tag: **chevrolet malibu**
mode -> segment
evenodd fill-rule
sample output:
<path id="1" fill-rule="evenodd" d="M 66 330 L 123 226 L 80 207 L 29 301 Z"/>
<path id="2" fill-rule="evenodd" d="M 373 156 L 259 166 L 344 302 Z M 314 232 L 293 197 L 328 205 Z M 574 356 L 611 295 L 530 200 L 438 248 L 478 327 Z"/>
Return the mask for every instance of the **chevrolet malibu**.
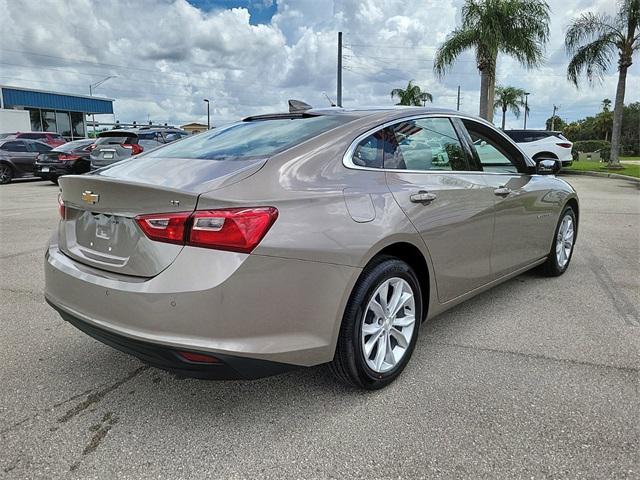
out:
<path id="1" fill-rule="evenodd" d="M 327 363 L 339 379 L 363 389 L 379 389 L 394 380 L 410 361 L 422 322 L 535 266 L 551 277 L 563 274 L 569 266 L 577 234 L 579 207 L 575 190 L 556 176 L 558 160 L 531 161 L 510 139 L 485 121 L 452 111 L 412 107 L 387 109 L 323 109 L 249 117 L 234 125 L 185 139 L 86 175 L 60 178 L 60 226 L 46 253 L 46 300 L 71 324 L 108 345 L 134 355 L 151 365 L 198 378 L 256 378 L 292 369 Z"/>

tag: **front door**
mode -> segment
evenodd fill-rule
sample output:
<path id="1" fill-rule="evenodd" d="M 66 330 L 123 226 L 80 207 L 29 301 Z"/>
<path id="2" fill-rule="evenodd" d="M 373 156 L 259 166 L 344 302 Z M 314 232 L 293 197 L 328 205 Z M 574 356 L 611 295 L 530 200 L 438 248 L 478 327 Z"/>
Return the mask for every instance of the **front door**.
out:
<path id="1" fill-rule="evenodd" d="M 492 261 L 492 269 L 496 278 L 506 275 L 543 257 L 549 253 L 552 239 L 549 232 L 553 232 L 556 219 L 552 213 L 560 199 L 554 197 L 543 177 L 531 173 L 520 151 L 507 140 L 488 127 L 476 121 L 464 119 L 464 123 L 474 150 L 476 159 L 482 166 L 484 180 L 494 194 L 495 210 L 495 225 L 493 237 Z"/>
<path id="2" fill-rule="evenodd" d="M 492 190 L 484 183 L 482 174 L 471 170 L 468 160 L 469 155 L 461 143 L 450 119 L 443 117 L 429 117 L 415 120 L 402 121 L 387 128 L 384 158 L 387 183 L 395 199 L 422 236 L 430 255 L 434 268 L 438 299 L 442 304 L 489 282 L 491 278 L 490 262 L 494 216 L 493 211 L 494 203 Z"/>

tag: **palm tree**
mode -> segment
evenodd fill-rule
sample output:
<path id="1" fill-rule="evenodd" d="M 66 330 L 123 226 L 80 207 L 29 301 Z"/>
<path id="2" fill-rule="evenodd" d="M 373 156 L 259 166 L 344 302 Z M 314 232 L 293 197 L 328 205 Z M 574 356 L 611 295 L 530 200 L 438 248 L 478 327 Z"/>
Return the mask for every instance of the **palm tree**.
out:
<path id="1" fill-rule="evenodd" d="M 516 118 L 518 118 L 520 114 L 520 107 L 525 107 L 524 97 L 525 93 L 525 90 L 514 87 L 506 86 L 507 87 L 498 86 L 496 89 L 496 98 L 494 104 L 494 109 L 502 109 L 502 130 L 505 130 L 505 121 L 506 113 L 508 109 L 513 113 Z"/>
<path id="2" fill-rule="evenodd" d="M 544 47 L 549 37 L 549 7 L 544 0 L 466 0 L 462 9 L 462 25 L 453 31 L 437 51 L 434 66 L 435 73 L 442 77 L 452 67 L 458 57 L 464 52 L 471 49 L 475 50 L 476 62 L 481 78 L 479 115 L 489 121 L 493 121 L 496 64 L 498 54 L 503 53 L 511 56 L 518 60 L 520 64 L 527 68 L 538 66 L 543 60 Z"/>
<path id="3" fill-rule="evenodd" d="M 567 52 L 572 58 L 567 69 L 567 78 L 577 86 L 579 76 L 584 71 L 590 83 L 601 80 L 615 53 L 618 52 L 618 81 L 614 106 L 613 124 L 611 138 L 611 153 L 609 167 L 621 168 L 619 157 L 627 71 L 632 64 L 632 57 L 640 48 L 640 0 L 622 0 L 619 4 L 619 10 L 615 17 L 605 14 L 585 13 L 573 20 L 566 33 L 565 44 Z"/>
<path id="4" fill-rule="evenodd" d="M 414 84 L 412 79 L 408 84 L 406 89 L 395 88 L 391 92 L 391 98 L 398 97 L 400 101 L 397 105 L 419 106 L 423 106 L 427 101 L 432 102 L 434 97 L 428 92 L 423 92 L 419 86 Z"/>

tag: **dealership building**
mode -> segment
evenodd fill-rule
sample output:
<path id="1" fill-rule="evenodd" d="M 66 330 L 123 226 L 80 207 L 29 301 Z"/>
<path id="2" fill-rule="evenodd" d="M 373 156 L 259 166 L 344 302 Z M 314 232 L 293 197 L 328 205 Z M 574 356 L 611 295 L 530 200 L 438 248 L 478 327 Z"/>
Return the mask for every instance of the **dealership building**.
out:
<path id="1" fill-rule="evenodd" d="M 69 140 L 87 137 L 87 116 L 109 114 L 113 114 L 113 99 L 38 90 L 9 86 L 0 86 L 0 132 L 37 131 L 57 132 Z"/>

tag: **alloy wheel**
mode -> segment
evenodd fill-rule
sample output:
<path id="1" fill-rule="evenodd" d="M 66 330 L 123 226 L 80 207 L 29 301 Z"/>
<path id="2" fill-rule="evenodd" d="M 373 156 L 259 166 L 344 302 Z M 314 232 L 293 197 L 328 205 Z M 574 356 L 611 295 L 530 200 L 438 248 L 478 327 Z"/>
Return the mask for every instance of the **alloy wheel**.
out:
<path id="1" fill-rule="evenodd" d="M 556 259 L 560 268 L 564 268 L 567 264 L 570 258 L 574 239 L 574 223 L 571 215 L 567 214 L 564 217 L 558 230 L 556 241 Z"/>
<path id="2" fill-rule="evenodd" d="M 0 165 L 0 183 L 8 183 L 11 179 L 12 176 L 10 167 L 6 165 Z"/>
<path id="3" fill-rule="evenodd" d="M 395 277 L 386 280 L 376 289 L 369 302 L 362 319 L 361 338 L 362 350 L 367 366 L 376 373 L 384 373 L 394 368 L 402 359 L 406 353 L 411 342 L 415 327 L 415 299 L 414 292 L 409 283 L 401 278 Z"/>

